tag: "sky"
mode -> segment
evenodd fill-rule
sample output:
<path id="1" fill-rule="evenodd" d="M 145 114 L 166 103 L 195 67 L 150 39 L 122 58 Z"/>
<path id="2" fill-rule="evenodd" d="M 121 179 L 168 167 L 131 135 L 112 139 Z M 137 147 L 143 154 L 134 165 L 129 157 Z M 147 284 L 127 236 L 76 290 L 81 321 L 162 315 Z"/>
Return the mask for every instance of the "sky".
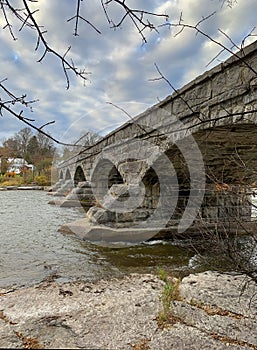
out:
<path id="1" fill-rule="evenodd" d="M 5 85 L 18 96 L 26 94 L 28 100 L 37 100 L 33 105 L 33 112 L 23 107 L 23 115 L 34 120 L 38 127 L 55 119 L 55 123 L 43 129 L 62 142 L 73 142 L 80 137 L 82 133 L 90 130 L 104 135 L 128 120 L 129 116 L 118 108 L 124 109 L 130 116 L 134 116 L 168 96 L 173 92 L 168 84 L 163 80 L 156 80 L 159 76 L 154 63 L 177 90 L 201 74 L 229 57 L 229 53 L 224 53 L 212 61 L 220 50 L 218 46 L 192 29 L 186 29 L 177 35 L 179 29 L 172 25 L 177 24 L 182 13 L 183 23 L 194 25 L 204 18 L 215 12 L 215 14 L 202 22 L 199 28 L 216 40 L 231 48 L 232 44 L 228 37 L 236 44 L 240 46 L 243 39 L 252 31 L 257 35 L 257 30 L 252 30 L 257 24 L 257 0 L 232 0 L 233 6 L 229 7 L 220 0 L 131 0 L 127 1 L 131 7 L 170 16 L 167 22 L 162 17 L 152 18 L 159 31 L 144 31 L 148 43 L 143 43 L 134 25 L 127 20 L 116 30 L 112 29 L 107 21 L 99 0 L 81 2 L 81 15 L 100 30 L 101 34 L 97 33 L 86 21 L 81 20 L 79 24 L 79 36 L 73 36 L 75 21 L 66 21 L 76 13 L 76 0 L 40 0 L 36 3 L 29 3 L 32 9 L 39 9 L 34 15 L 39 24 L 44 26 L 43 30 L 47 30 L 45 37 L 49 45 L 63 55 L 71 45 L 67 58 L 73 60 L 76 66 L 84 68 L 89 72 L 88 79 L 85 83 L 80 79 L 70 75 L 70 88 L 66 90 L 66 81 L 60 61 L 49 53 L 42 62 L 38 62 L 43 51 L 41 46 L 35 51 L 37 39 L 34 31 L 25 28 L 19 31 L 20 25 L 14 16 L 10 16 L 17 41 L 12 39 L 7 28 L 0 30 L 0 81 L 6 80 Z M 0 118 L 0 142 L 27 126 L 15 118 L 4 113 Z M 124 15 L 118 5 L 110 4 L 108 10 L 112 19 L 117 21 Z M 251 36 L 245 41 L 246 45 L 256 40 L 256 36 Z M 1 29 L 6 23 L 1 13 L 0 18 Z M 10 2 L 18 6 L 22 1 L 14 0 Z"/>

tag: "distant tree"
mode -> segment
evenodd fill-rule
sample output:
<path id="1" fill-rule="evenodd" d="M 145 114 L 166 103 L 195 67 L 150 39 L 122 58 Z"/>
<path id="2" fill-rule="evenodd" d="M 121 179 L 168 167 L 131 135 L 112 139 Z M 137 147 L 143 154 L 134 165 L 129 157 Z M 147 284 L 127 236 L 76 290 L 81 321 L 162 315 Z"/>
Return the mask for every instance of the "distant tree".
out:
<path id="1" fill-rule="evenodd" d="M 36 137 L 37 137 L 38 146 L 39 150 L 41 156 L 49 157 L 53 157 L 56 150 L 53 140 L 52 140 L 46 136 L 39 132 L 38 132 Z"/>
<path id="2" fill-rule="evenodd" d="M 75 147 L 64 146 L 62 149 L 61 154 L 59 158 L 61 159 L 59 160 L 64 160 L 68 159 L 77 154 L 77 150 L 75 149 L 73 148 Z"/>
<path id="3" fill-rule="evenodd" d="M 31 128 L 27 127 L 20 130 L 20 131 L 15 134 L 14 139 L 16 140 L 18 147 L 19 154 L 21 158 L 25 159 L 26 161 L 29 160 L 28 152 L 28 148 L 30 140 L 32 137 L 33 136 Z"/>
<path id="4" fill-rule="evenodd" d="M 11 161 L 8 161 L 9 158 L 22 158 L 28 162 L 29 164 L 33 164 L 35 167 L 35 173 L 46 175 L 49 177 L 50 171 L 52 165 L 53 159 L 56 149 L 54 146 L 54 142 L 46 136 L 39 133 L 37 135 L 33 135 L 31 128 L 24 128 L 15 134 L 14 136 L 2 141 L 3 147 L 0 148 L 1 166 L 1 172 L 5 173 L 10 165 L 11 165 Z"/>
<path id="5" fill-rule="evenodd" d="M 94 144 L 95 143 L 102 138 L 98 133 L 91 131 L 83 131 L 80 136 L 78 140 L 73 144 L 77 145 L 82 147 L 81 148 L 87 147 Z"/>
<path id="6" fill-rule="evenodd" d="M 9 166 L 8 157 L 9 159 L 9 152 L 8 148 L 7 148 L 3 146 L 4 147 L 0 147 L 0 173 L 2 174 L 6 173 L 7 170 Z"/>
<path id="7" fill-rule="evenodd" d="M 34 134 L 29 140 L 27 149 L 27 153 L 26 160 L 30 163 L 34 164 L 34 166 L 37 162 L 39 157 L 39 152 L 40 150 L 38 140 L 36 136 Z"/>
<path id="8" fill-rule="evenodd" d="M 20 156 L 20 151 L 18 141 L 13 137 L 7 139 L 2 141 L 3 147 L 5 150 L 5 156 L 8 158 L 16 158 Z"/>
<path id="9" fill-rule="evenodd" d="M 45 176 L 47 172 L 47 176 L 50 171 L 52 164 L 52 160 L 48 159 L 42 159 L 42 161 L 41 159 L 37 165 L 37 168 L 36 168 L 38 175 L 42 175 L 43 173 Z"/>
<path id="10" fill-rule="evenodd" d="M 88 131 L 83 131 L 78 139 L 73 142 L 73 146 L 64 146 L 62 151 L 62 155 L 61 159 L 64 160 L 74 156 L 85 149 L 85 148 L 89 147 L 94 144 L 99 140 L 102 138 L 98 133 L 91 131 L 86 130 Z"/>
<path id="11" fill-rule="evenodd" d="M 35 162 L 37 173 L 38 171 L 38 175 L 46 175 L 48 179 L 51 175 L 51 171 L 50 171 L 53 161 L 54 156 L 56 151 L 56 149 L 52 140 L 46 136 L 40 133 L 39 133 L 34 137 L 36 137 L 38 145 L 38 155 L 36 163 Z"/>
<path id="12" fill-rule="evenodd" d="M 39 133 L 36 135 L 34 135 L 30 138 L 27 149 L 27 155 L 26 160 L 34 165 L 35 165 L 35 170 L 36 174 L 50 176 L 50 169 L 52 165 L 55 149 L 53 141 L 44 135 Z"/>

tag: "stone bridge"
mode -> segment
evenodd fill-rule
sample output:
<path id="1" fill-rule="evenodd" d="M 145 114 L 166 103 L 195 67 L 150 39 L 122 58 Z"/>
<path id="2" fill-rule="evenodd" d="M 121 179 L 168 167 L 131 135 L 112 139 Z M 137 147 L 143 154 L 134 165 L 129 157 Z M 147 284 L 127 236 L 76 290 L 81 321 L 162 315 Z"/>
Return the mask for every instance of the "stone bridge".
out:
<path id="1" fill-rule="evenodd" d="M 252 217 L 252 200 L 257 177 L 257 41 L 235 54 L 226 61 L 211 69 L 165 99 L 129 121 L 93 145 L 86 148 L 76 156 L 62 162 L 58 167 L 59 181 L 53 188 L 53 194 L 65 194 L 72 189 L 61 205 L 75 205 L 79 203 L 88 210 L 86 219 L 90 228 L 80 228 L 78 235 L 96 240 L 114 240 L 140 241 L 154 237 L 179 235 L 210 234 L 214 232 L 234 232 L 254 230 L 255 224 Z M 131 238 L 132 230 L 136 234 Z"/>

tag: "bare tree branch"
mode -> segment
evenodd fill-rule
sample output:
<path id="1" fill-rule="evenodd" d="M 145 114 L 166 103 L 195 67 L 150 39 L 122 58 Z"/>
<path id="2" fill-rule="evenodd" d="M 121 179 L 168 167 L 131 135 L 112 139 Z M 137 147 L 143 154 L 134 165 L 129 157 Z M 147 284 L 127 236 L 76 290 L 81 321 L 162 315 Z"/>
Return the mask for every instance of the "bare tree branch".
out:
<path id="1" fill-rule="evenodd" d="M 88 24 L 99 34 L 101 34 L 101 31 L 88 20 L 82 16 L 80 14 L 80 4 L 82 0 L 77 0 L 77 6 L 76 15 L 75 15 L 66 21 L 68 22 L 71 21 L 75 19 L 75 24 L 74 35 L 77 36 L 79 35 L 78 30 L 79 21 L 82 20 L 86 22 Z"/>
<path id="2" fill-rule="evenodd" d="M 13 40 L 17 40 L 13 28 L 13 24 L 16 24 L 15 19 L 20 25 L 19 32 L 23 32 L 24 27 L 34 31 L 37 35 L 35 51 L 38 51 L 40 47 L 43 48 L 43 53 L 37 62 L 41 62 L 50 54 L 60 61 L 66 81 L 66 88 L 70 89 L 70 72 L 85 82 L 89 80 L 87 75 L 91 74 L 84 69 L 78 68 L 70 56 L 71 50 L 70 45 L 66 51 L 62 54 L 49 44 L 46 39 L 47 31 L 44 27 L 38 23 L 35 16 L 40 9 L 31 9 L 28 3 L 37 3 L 37 0 L 21 0 L 22 6 L 14 5 L 15 3 L 9 0 L 0 0 L 1 9 L 5 23 L 4 29 L 8 29 L 9 33 Z M 108 0 L 110 1 L 99 0 L 104 12 L 104 16 L 109 24 L 112 24 L 112 28 L 116 28 L 122 25 L 126 18 L 129 18 L 132 24 L 146 43 L 146 38 L 143 32 L 146 29 L 153 30 L 157 30 L 155 26 L 149 19 L 155 17 L 167 19 L 169 16 L 138 9 L 134 9 L 127 5 L 126 0 Z M 1 81 L 0 88 L 9 96 L 7 100 L 1 99 L 0 112 L 4 110 L 25 123 L 31 122 L 35 120 L 23 116 L 12 109 L 12 105 L 20 103 L 28 108 L 33 101 L 26 102 L 25 95 L 17 97 L 4 87 Z M 85 8 L 86 4 L 81 0 L 77 0 L 75 15 L 68 19 L 67 22 L 75 20 L 74 36 L 79 36 L 79 25 L 80 21 L 84 22 L 94 29 L 97 33 L 101 33 L 99 29 L 89 20 L 82 15 L 82 4 Z M 108 13 L 108 7 L 112 3 L 116 5 L 124 11 L 121 18 L 118 23 L 114 23 Z M 30 126 L 39 131 L 45 126 L 53 123 L 52 121 L 43 125 L 42 127 Z M 50 138 L 54 141 L 58 143 L 56 139 Z"/>
<path id="3" fill-rule="evenodd" d="M 245 61 L 244 57 L 235 52 L 230 48 L 226 46 L 221 42 L 211 37 L 211 36 L 200 29 L 199 26 L 202 22 L 207 20 L 215 14 L 216 13 L 213 13 L 207 16 L 202 18 L 199 22 L 194 25 L 184 23 L 182 16 L 182 12 L 178 23 L 172 23 L 171 26 L 175 28 L 178 28 L 180 30 L 174 35 L 177 36 L 182 33 L 183 30 L 187 28 L 196 31 L 197 34 L 200 34 L 218 46 L 223 50 L 229 53 L 233 56 L 237 58 L 256 75 L 257 75 L 257 71 L 247 62 Z M 229 41 L 233 42 L 231 39 Z M 228 37 L 227 34 L 226 37 Z"/>
<path id="4" fill-rule="evenodd" d="M 119 27 L 123 24 L 126 18 L 129 18 L 137 30 L 142 39 L 145 44 L 147 41 L 146 37 L 143 32 L 145 29 L 154 30 L 158 32 L 157 27 L 151 22 L 149 18 L 158 17 L 164 18 L 167 22 L 169 16 L 165 14 L 160 14 L 138 9 L 133 9 L 126 4 L 126 0 L 106 0 L 108 1 L 101 0 L 102 8 L 103 6 L 104 13 L 109 24 L 111 24 L 111 28 L 115 29 Z M 120 5 L 124 12 L 124 13 L 118 22 L 116 23 L 112 20 L 108 13 L 108 4 L 114 3 Z"/>
<path id="5" fill-rule="evenodd" d="M 179 90 L 174 87 L 169 80 L 165 77 L 156 63 L 154 63 L 154 65 L 157 71 L 160 76 L 161 77 L 150 79 L 149 80 L 149 81 L 153 81 L 164 80 L 178 96 L 186 105 L 191 112 L 196 113 L 191 106 L 190 106 L 188 101 L 186 101 L 180 93 Z M 202 120 L 200 116 L 197 116 L 197 117 L 202 123 Z"/>
<path id="6" fill-rule="evenodd" d="M 42 130 L 45 126 L 47 126 L 51 124 L 54 124 L 55 123 L 54 119 L 53 121 L 48 122 L 39 127 L 38 130 Z"/>
<path id="7" fill-rule="evenodd" d="M 29 119 L 24 117 L 20 114 L 15 113 L 13 110 L 1 102 L 0 103 L 0 113 L 2 116 L 2 110 L 4 110 L 27 125 L 31 127 L 32 129 L 36 130 L 40 133 L 47 137 L 56 143 L 60 145 L 69 146 L 75 146 L 72 144 L 64 143 L 51 136 L 50 134 L 45 132 L 42 130 L 42 126 L 40 127 L 36 127 L 35 125 L 28 121 Z M 52 122 L 48 123 L 50 124 L 54 123 Z M 46 126 L 45 124 L 44 126 Z"/>
<path id="8" fill-rule="evenodd" d="M 108 104 L 123 112 L 125 115 L 129 117 L 129 118 L 133 123 L 134 124 L 142 131 L 145 133 L 149 132 L 141 125 L 142 124 L 137 123 L 137 121 L 125 110 L 121 107 L 111 102 L 105 102 Z"/>

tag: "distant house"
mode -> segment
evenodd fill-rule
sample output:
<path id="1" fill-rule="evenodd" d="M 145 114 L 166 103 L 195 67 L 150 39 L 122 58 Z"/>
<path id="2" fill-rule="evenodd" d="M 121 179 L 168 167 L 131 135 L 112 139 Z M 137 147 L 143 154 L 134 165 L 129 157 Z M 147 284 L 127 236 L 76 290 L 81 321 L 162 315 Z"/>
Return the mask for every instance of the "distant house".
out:
<path id="1" fill-rule="evenodd" d="M 8 166 L 7 172 L 13 172 L 16 174 L 21 174 L 24 168 L 29 169 L 33 171 L 34 170 L 34 166 L 32 164 L 28 164 L 28 162 L 22 158 L 8 158 L 9 168 Z"/>

